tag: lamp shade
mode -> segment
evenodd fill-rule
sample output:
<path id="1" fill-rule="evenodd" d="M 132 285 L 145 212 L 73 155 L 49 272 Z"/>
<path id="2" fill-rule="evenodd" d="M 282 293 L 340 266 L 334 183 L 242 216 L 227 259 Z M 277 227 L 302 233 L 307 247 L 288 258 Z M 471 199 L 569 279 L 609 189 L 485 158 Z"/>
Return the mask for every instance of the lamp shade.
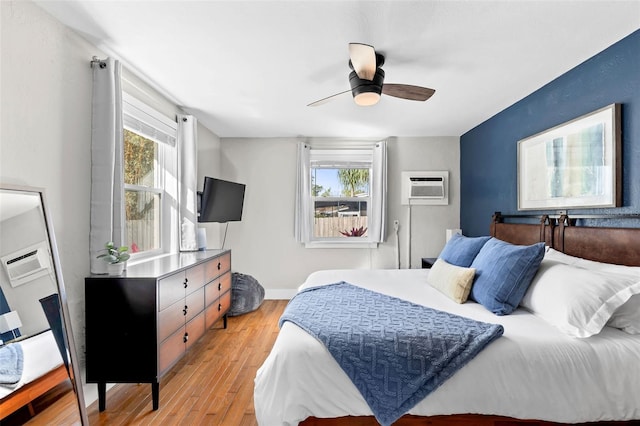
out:
<path id="1" fill-rule="evenodd" d="M 11 311 L 4 314 L 0 315 L 0 333 L 3 333 L 15 330 L 22 326 L 20 318 L 17 311 Z"/>

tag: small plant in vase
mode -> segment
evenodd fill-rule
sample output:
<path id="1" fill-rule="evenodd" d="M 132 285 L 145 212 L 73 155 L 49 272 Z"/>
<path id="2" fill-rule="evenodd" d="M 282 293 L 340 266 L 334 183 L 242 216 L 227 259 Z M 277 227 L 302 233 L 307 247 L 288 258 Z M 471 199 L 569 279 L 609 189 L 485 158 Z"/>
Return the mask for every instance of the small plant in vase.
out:
<path id="1" fill-rule="evenodd" d="M 363 236 L 366 232 L 367 230 L 368 229 L 361 226 L 360 228 L 352 228 L 351 230 L 339 231 L 342 235 L 349 237 L 359 237 Z"/>
<path id="2" fill-rule="evenodd" d="M 105 244 L 105 249 L 102 250 L 106 253 L 103 253 L 97 256 L 97 258 L 102 259 L 109 264 L 108 269 L 110 274 L 121 274 L 125 267 L 125 263 L 130 257 L 129 250 L 127 246 L 116 247 L 114 243 L 111 241 Z"/>

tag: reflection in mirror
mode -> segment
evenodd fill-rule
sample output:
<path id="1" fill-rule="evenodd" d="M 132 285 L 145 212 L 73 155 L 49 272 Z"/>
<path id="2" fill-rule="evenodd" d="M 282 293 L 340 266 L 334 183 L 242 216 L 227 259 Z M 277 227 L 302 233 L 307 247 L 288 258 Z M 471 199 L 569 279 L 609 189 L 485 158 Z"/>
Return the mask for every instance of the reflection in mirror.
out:
<path id="1" fill-rule="evenodd" d="M 42 190 L 29 188 L 0 185 L 0 299 L 0 402 L 0 425 L 22 424 L 29 422 L 44 424 L 88 424 L 77 360 L 55 240 Z"/>

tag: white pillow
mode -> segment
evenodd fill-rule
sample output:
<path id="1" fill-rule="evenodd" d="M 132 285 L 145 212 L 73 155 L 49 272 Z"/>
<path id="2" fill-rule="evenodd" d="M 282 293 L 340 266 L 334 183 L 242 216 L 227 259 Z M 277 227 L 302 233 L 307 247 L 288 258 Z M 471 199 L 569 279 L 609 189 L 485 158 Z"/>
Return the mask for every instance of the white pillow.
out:
<path id="1" fill-rule="evenodd" d="M 608 326 L 620 329 L 629 334 L 640 334 L 640 294 L 637 294 L 630 297 L 628 301 L 618 308 L 607 324 Z"/>
<path id="2" fill-rule="evenodd" d="M 565 254 L 551 248 L 547 248 L 544 259 L 551 260 L 584 268 L 601 272 L 607 272 L 634 276 L 640 278 L 640 267 L 632 266 L 619 265 L 593 261 Z M 633 296 L 614 313 L 607 325 L 616 328 L 620 329 L 630 334 L 640 334 L 640 295 Z"/>
<path id="3" fill-rule="evenodd" d="M 632 275 L 640 278 L 640 266 L 629 266 L 606 263 L 589 260 L 565 254 L 552 248 L 547 248 L 543 259 L 553 260 L 562 263 L 576 266 L 587 269 L 626 275 Z"/>
<path id="4" fill-rule="evenodd" d="M 438 290 L 457 303 L 464 303 L 467 299 L 469 295 L 475 274 L 476 268 L 467 268 L 454 265 L 448 263 L 439 257 L 431 268 L 427 277 L 427 283 Z"/>
<path id="5" fill-rule="evenodd" d="M 624 304 L 635 294 L 640 294 L 640 278 L 632 276 L 612 274 L 578 267 L 547 259 L 543 259 L 538 271 L 522 301 L 521 306 L 539 316 L 565 333 L 571 336 L 585 338 L 599 333 L 611 318 L 614 312 Z"/>

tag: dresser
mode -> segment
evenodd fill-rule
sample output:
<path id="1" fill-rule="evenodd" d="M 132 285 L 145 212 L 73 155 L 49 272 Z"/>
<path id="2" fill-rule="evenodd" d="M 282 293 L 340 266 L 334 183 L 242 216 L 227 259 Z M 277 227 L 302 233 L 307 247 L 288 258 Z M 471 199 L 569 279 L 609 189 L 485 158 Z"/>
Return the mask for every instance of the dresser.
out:
<path id="1" fill-rule="evenodd" d="M 227 327 L 226 315 L 231 303 L 231 252 L 227 250 L 209 250 L 200 252 L 190 252 L 164 256 L 129 266 L 122 276 L 95 275 L 85 278 L 86 364 L 86 383 L 98 383 L 99 410 L 104 411 L 106 404 L 106 383 L 151 383 L 153 410 L 159 407 L 159 381 L 205 332 L 221 319 L 223 328 Z"/>

